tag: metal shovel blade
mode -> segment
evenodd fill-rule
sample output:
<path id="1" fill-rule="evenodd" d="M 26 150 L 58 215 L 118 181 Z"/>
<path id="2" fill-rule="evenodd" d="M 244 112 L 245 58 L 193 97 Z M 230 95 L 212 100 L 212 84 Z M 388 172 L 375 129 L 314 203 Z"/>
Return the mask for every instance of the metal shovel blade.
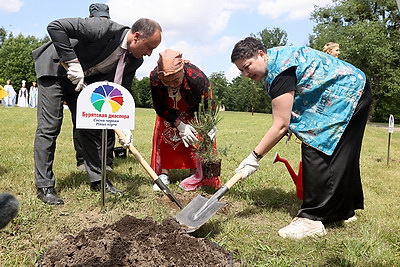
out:
<path id="1" fill-rule="evenodd" d="M 177 214 L 175 218 L 179 223 L 187 228 L 187 232 L 192 232 L 196 230 L 209 220 L 218 210 L 226 204 L 225 202 L 220 202 L 218 198 L 213 196 L 209 199 L 202 196 L 198 196 L 192 200 L 188 205 Z"/>
<path id="2" fill-rule="evenodd" d="M 187 228 L 187 232 L 192 232 L 196 230 L 201 226 L 221 208 L 226 204 L 219 201 L 225 193 L 227 193 L 232 186 L 241 179 L 243 173 L 237 173 L 222 187 L 209 199 L 202 196 L 198 196 L 191 201 L 188 205 L 177 214 L 175 218 L 179 223 Z"/>

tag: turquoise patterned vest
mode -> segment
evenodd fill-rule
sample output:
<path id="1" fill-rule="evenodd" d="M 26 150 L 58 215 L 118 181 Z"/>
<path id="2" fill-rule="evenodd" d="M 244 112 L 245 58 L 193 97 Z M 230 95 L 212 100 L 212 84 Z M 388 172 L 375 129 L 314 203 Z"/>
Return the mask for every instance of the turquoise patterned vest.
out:
<path id="1" fill-rule="evenodd" d="M 362 94 L 366 81 L 366 77 L 364 73 L 352 65 L 320 51 L 315 50 L 308 47 L 275 47 L 267 50 L 268 61 L 267 74 L 265 80 L 266 90 L 269 91 L 269 87 L 277 75 L 291 67 L 296 66 L 297 88 L 295 95 L 290 126 L 290 130 L 303 142 L 328 155 L 332 154 L 352 116 L 356 106 Z"/>

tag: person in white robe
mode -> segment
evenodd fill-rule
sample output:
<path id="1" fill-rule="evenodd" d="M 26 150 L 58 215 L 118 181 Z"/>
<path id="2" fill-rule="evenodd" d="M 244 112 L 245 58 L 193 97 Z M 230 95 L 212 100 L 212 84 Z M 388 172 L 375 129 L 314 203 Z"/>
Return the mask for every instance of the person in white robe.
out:
<path id="1" fill-rule="evenodd" d="M 24 80 L 22 80 L 22 86 L 19 91 L 18 94 L 18 98 L 17 103 L 19 107 L 28 107 L 29 105 L 28 106 L 29 93 L 27 88 L 26 87 L 26 81 Z"/>
<path id="2" fill-rule="evenodd" d="M 4 87 L 5 92 L 6 90 L 7 95 L 2 99 L 2 103 L 4 106 L 13 107 L 15 106 L 16 100 L 16 93 L 13 87 L 10 83 L 12 81 L 8 80 L 7 79 L 6 84 Z"/>
<path id="3" fill-rule="evenodd" d="M 36 82 L 32 82 L 32 85 L 29 90 L 29 107 L 34 108 L 36 108 L 38 103 L 38 88 Z"/>

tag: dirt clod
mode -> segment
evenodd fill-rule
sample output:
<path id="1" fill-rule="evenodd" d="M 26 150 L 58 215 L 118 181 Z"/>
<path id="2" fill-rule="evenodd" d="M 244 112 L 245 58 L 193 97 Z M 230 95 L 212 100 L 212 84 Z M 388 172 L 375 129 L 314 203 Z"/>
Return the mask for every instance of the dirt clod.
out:
<path id="1" fill-rule="evenodd" d="M 233 266 L 232 253 L 213 243 L 203 238 L 196 238 L 188 234 L 173 218 L 169 218 L 158 224 L 151 218 L 140 219 L 130 216 L 125 216 L 114 224 L 82 230 L 75 236 L 67 235 L 53 242 L 45 251 L 38 265 L 43 267 L 48 266 Z"/>

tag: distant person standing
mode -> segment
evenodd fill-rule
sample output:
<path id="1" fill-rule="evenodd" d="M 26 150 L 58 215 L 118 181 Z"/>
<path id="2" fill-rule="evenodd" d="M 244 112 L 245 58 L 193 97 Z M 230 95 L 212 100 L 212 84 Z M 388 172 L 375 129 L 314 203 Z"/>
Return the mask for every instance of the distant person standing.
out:
<path id="1" fill-rule="evenodd" d="M 338 58 L 340 54 L 340 50 L 339 45 L 338 43 L 330 42 L 329 42 L 325 44 L 323 48 L 323 52 L 324 52 L 333 56 L 337 58 Z"/>
<path id="2" fill-rule="evenodd" d="M 28 89 L 26 87 L 26 81 L 24 80 L 22 80 L 22 86 L 19 91 L 18 94 L 18 99 L 17 103 L 19 107 L 27 107 L 29 106 L 28 102 L 29 96 Z"/>
<path id="3" fill-rule="evenodd" d="M 32 85 L 29 90 L 29 107 L 34 108 L 36 108 L 38 103 L 38 88 L 36 82 L 32 82 Z"/>
<path id="4" fill-rule="evenodd" d="M 14 107 L 16 103 L 16 93 L 12 85 L 11 84 L 11 80 L 7 80 L 6 83 L 6 85 L 4 87 L 5 92 L 6 90 L 7 96 L 2 99 L 2 102 L 4 106 L 10 107 Z"/>

